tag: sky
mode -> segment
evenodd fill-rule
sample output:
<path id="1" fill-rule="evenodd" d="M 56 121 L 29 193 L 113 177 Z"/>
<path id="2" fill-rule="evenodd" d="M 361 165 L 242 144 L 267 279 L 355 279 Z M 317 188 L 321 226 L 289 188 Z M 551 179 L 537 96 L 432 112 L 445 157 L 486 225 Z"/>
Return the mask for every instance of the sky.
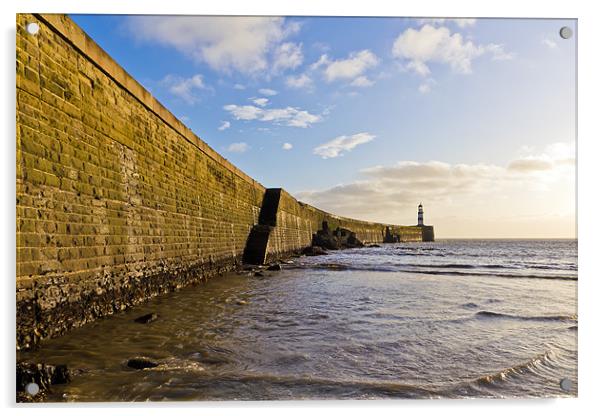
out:
<path id="1" fill-rule="evenodd" d="M 435 225 L 436 238 L 576 238 L 575 154 L 576 138 L 576 36 L 563 40 L 558 30 L 565 25 L 576 31 L 575 20 L 531 19 L 438 19 L 416 18 L 248 17 L 71 15 L 75 22 L 189 128 L 222 155 L 266 187 L 282 187 L 302 201 L 336 214 L 371 221 L 408 225 L 416 224 L 417 204 L 424 204 L 425 223 Z"/>

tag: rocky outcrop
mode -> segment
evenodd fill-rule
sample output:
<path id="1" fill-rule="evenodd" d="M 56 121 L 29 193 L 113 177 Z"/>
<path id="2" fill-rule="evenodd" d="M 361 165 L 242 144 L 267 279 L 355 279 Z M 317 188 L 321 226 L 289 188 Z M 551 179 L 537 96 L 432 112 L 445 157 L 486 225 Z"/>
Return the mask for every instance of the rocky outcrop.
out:
<path id="1" fill-rule="evenodd" d="M 325 220 L 322 225 L 322 229 L 317 231 L 312 238 L 312 246 L 322 247 L 323 249 L 334 250 L 345 248 L 364 247 L 364 244 L 357 238 L 355 233 L 347 229 L 338 227 L 332 231 L 328 228 L 328 224 Z"/>
<path id="2" fill-rule="evenodd" d="M 52 365 L 40 363 L 19 362 L 16 367 L 16 380 L 17 402 L 28 402 L 42 400 L 44 396 L 48 393 L 52 385 L 68 383 L 71 379 L 71 374 L 66 365 Z M 33 385 L 33 389 L 28 389 L 28 385 Z"/>
<path id="3" fill-rule="evenodd" d="M 396 234 L 392 233 L 391 229 L 388 225 L 385 229 L 384 243 L 395 243 L 400 242 L 400 236 Z"/>

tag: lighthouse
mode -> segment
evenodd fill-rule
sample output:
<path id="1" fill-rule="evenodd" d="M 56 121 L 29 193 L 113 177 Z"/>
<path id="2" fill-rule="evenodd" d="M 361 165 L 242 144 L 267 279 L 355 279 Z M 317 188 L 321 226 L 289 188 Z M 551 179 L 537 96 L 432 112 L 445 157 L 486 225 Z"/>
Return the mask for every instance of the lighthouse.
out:
<path id="1" fill-rule="evenodd" d="M 418 226 L 424 226 L 423 213 L 423 207 L 421 203 L 420 203 L 418 207 Z"/>

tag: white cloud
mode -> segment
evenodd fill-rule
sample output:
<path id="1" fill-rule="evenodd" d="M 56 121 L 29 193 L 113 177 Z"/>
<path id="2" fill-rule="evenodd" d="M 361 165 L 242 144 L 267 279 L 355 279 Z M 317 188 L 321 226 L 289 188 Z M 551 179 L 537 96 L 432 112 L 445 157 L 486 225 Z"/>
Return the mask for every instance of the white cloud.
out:
<path id="1" fill-rule="evenodd" d="M 542 39 L 542 43 L 550 49 L 554 49 L 557 47 L 557 43 L 553 40 L 547 37 Z"/>
<path id="2" fill-rule="evenodd" d="M 301 89 L 302 88 L 311 88 L 313 84 L 312 80 L 309 76 L 305 74 L 300 75 L 296 77 L 294 76 L 290 76 L 286 78 L 286 85 L 291 88 Z"/>
<path id="3" fill-rule="evenodd" d="M 275 50 L 273 62 L 273 71 L 277 73 L 287 69 L 293 69 L 302 64 L 303 60 L 302 45 L 289 42 L 279 45 Z"/>
<path id="4" fill-rule="evenodd" d="M 379 62 L 378 58 L 369 50 L 364 50 L 350 53 L 347 59 L 333 60 L 335 61 L 330 60 L 327 55 L 322 55 L 318 61 L 311 65 L 311 68 L 315 70 L 323 66 L 324 68 L 323 73 L 327 82 L 331 82 L 337 80 L 345 80 L 354 79 L 364 74 L 364 72 L 371 68 L 376 66 Z"/>
<path id="5" fill-rule="evenodd" d="M 513 55 L 505 51 L 502 45 L 492 44 L 478 45 L 469 40 L 464 40 L 461 34 L 457 33 L 452 34 L 447 27 L 435 27 L 428 24 L 418 30 L 410 28 L 399 35 L 393 44 L 392 53 L 394 57 L 406 60 L 406 67 L 422 76 L 427 76 L 430 72 L 429 63 L 447 64 L 456 72 L 468 74 L 472 71 L 472 60 L 486 53 L 491 54 L 493 60 L 513 59 Z"/>
<path id="6" fill-rule="evenodd" d="M 350 85 L 352 86 L 359 87 L 370 87 L 370 86 L 374 85 L 374 81 L 373 81 L 369 79 L 365 76 L 360 76 L 352 81 Z"/>
<path id="7" fill-rule="evenodd" d="M 425 94 L 431 92 L 433 86 L 436 85 L 436 81 L 431 78 L 429 78 L 420 84 L 418 89 L 420 93 Z"/>
<path id="8" fill-rule="evenodd" d="M 423 24 L 429 23 L 433 25 L 441 25 L 447 22 L 451 22 L 455 23 L 458 27 L 463 28 L 470 26 L 474 26 L 476 23 L 476 19 L 472 18 L 430 18 L 426 19 L 420 19 L 418 23 Z"/>
<path id="9" fill-rule="evenodd" d="M 236 84 L 235 84 L 233 88 L 237 90 L 243 90 L 247 88 L 243 85 L 238 83 Z"/>
<path id="10" fill-rule="evenodd" d="M 511 60 L 515 58 L 515 53 L 505 51 L 503 46 L 499 44 L 488 44 L 483 47 L 483 51 L 491 54 L 491 59 L 495 61 L 496 60 Z"/>
<path id="11" fill-rule="evenodd" d="M 235 70 L 244 73 L 255 73 L 266 70 L 269 65 L 268 58 L 270 51 L 275 49 L 287 37 L 299 30 L 299 24 L 287 23 L 283 17 L 203 16 L 131 16 L 127 26 L 135 38 L 142 41 L 149 41 L 176 48 L 180 52 L 196 61 L 205 63 L 215 70 L 228 72 Z"/>
<path id="12" fill-rule="evenodd" d="M 557 143 L 548 146 L 540 153 L 533 152 L 510 161 L 507 165 L 484 164 L 455 164 L 438 161 L 401 161 L 392 165 L 371 167 L 360 171 L 358 180 L 322 190 L 310 190 L 297 193 L 296 197 L 319 208 L 341 215 L 367 220 L 400 224 L 413 224 L 416 219 L 416 206 L 422 200 L 427 208 L 428 222 L 434 224 L 439 235 L 455 236 L 531 236 L 558 236 L 559 217 L 567 234 L 574 230 L 575 188 L 575 164 L 574 143 Z"/>
<path id="13" fill-rule="evenodd" d="M 291 150 L 293 147 L 294 146 L 290 143 L 286 142 L 282 145 L 282 149 L 285 150 Z"/>
<path id="14" fill-rule="evenodd" d="M 195 94 L 195 90 L 201 90 L 206 88 L 201 74 L 197 74 L 189 78 L 184 78 L 169 74 L 161 80 L 160 84 L 168 89 L 169 92 L 187 103 L 191 105 L 199 101 L 201 99 Z"/>
<path id="15" fill-rule="evenodd" d="M 264 107 L 268 104 L 269 100 L 270 99 L 264 98 L 254 98 L 256 99 L 252 99 L 252 100 L 255 104 L 259 106 Z"/>
<path id="16" fill-rule="evenodd" d="M 574 143 L 565 143 L 561 142 L 548 145 L 542 154 L 531 154 L 520 157 L 510 162 L 508 166 L 508 171 L 513 171 L 526 173 L 552 170 L 559 166 L 573 166 L 575 163 L 575 147 Z"/>
<path id="17" fill-rule="evenodd" d="M 218 129 L 219 131 L 223 131 L 231 127 L 231 123 L 228 121 L 222 121 L 222 123 Z"/>
<path id="18" fill-rule="evenodd" d="M 238 106 L 238 105 L 231 104 L 224 106 L 224 109 L 230 112 L 236 119 L 249 120 L 253 120 L 259 118 L 263 111 L 262 109 L 251 105 Z"/>
<path id="19" fill-rule="evenodd" d="M 278 94 L 278 92 L 272 89 L 267 88 L 263 88 L 258 90 L 259 93 L 266 96 L 273 96 Z"/>
<path id="20" fill-rule="evenodd" d="M 306 111 L 291 107 L 288 107 L 280 109 L 270 109 L 266 110 L 260 120 L 263 121 L 272 121 L 279 122 L 284 121 L 288 126 L 305 128 L 312 124 L 321 120 L 321 116 L 313 115 Z"/>
<path id="21" fill-rule="evenodd" d="M 427 184 L 434 188 L 445 188 L 450 186 L 458 188 L 461 188 L 475 180 L 479 180 L 497 175 L 504 170 L 493 165 L 476 164 L 474 165 L 460 164 L 454 165 L 438 161 L 421 162 L 409 161 L 400 161 L 396 165 L 390 166 L 377 166 L 361 170 L 367 176 L 377 178 L 380 180 L 392 180 L 399 183 L 405 183 L 406 186 L 415 187 L 420 187 Z"/>
<path id="22" fill-rule="evenodd" d="M 375 136 L 365 132 L 359 133 L 349 136 L 340 136 L 326 143 L 320 145 L 315 148 L 314 149 L 313 153 L 320 156 L 324 159 L 333 158 L 341 156 L 343 151 L 349 152 L 357 146 L 361 144 L 367 143 L 373 140 Z"/>
<path id="23" fill-rule="evenodd" d="M 236 142 L 238 143 L 233 143 L 228 146 L 227 151 L 235 153 L 243 153 L 247 151 L 250 148 L 248 144 L 244 142 Z"/>
<path id="24" fill-rule="evenodd" d="M 242 106 L 232 104 L 224 106 L 224 109 L 232 114 L 236 119 L 249 120 L 257 120 L 267 122 L 273 122 L 276 124 L 282 124 L 293 127 L 305 128 L 316 122 L 321 121 L 321 117 L 300 109 L 292 107 L 278 108 L 273 108 L 267 109 L 249 105 Z"/>
<path id="25" fill-rule="evenodd" d="M 313 70 L 315 70 L 329 63 L 330 61 L 327 55 L 328 54 L 322 54 L 319 59 L 319 60 L 310 65 L 310 69 Z"/>

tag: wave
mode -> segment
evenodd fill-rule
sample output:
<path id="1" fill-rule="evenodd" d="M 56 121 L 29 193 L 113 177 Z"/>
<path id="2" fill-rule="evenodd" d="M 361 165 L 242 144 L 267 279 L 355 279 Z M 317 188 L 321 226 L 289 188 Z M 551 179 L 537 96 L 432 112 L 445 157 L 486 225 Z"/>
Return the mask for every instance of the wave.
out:
<path id="1" fill-rule="evenodd" d="M 483 385 L 495 384 L 501 381 L 503 381 L 510 377 L 519 376 L 527 372 L 537 373 L 540 366 L 548 366 L 552 364 L 554 358 L 551 350 L 536 356 L 525 362 L 506 368 L 495 373 L 482 376 L 475 380 L 476 383 Z"/>
<path id="2" fill-rule="evenodd" d="M 569 265 L 565 265 L 565 267 L 561 267 L 549 265 L 529 265 L 525 268 L 539 269 L 546 270 L 577 270 L 577 265 L 571 264 Z"/>
<path id="3" fill-rule="evenodd" d="M 331 270 L 334 271 L 360 271 L 407 272 L 423 274 L 442 275 L 479 276 L 509 277 L 512 278 L 534 278 L 549 279 L 572 280 L 577 280 L 577 277 L 568 276 L 553 274 L 546 274 L 504 273 L 482 272 L 468 272 L 454 269 L 475 269 L 485 268 L 489 269 L 502 268 L 512 269 L 512 267 L 497 265 L 477 265 L 449 263 L 436 265 L 406 264 L 401 265 L 392 263 L 388 265 L 360 264 L 356 265 L 333 263 L 320 263 L 316 264 L 312 264 L 292 266 L 288 269 L 299 268 L 310 268 Z M 444 271 L 431 269 L 439 269 L 451 269 Z"/>
<path id="4" fill-rule="evenodd" d="M 533 316 L 524 316 L 501 313 L 489 311 L 480 311 L 475 313 L 475 316 L 479 317 L 488 318 L 498 318 L 519 320 L 530 321 L 559 321 L 563 322 L 570 321 L 577 321 L 577 315 L 555 315 Z"/>
<path id="5" fill-rule="evenodd" d="M 494 385 L 504 381 L 509 378 L 520 376 L 526 373 L 533 373 L 537 374 L 539 369 L 544 366 L 549 366 L 553 365 L 554 357 L 553 351 L 549 350 L 532 358 L 525 362 L 512 366 L 491 374 L 481 376 L 474 381 L 477 384 L 487 386 Z"/>
<path id="6" fill-rule="evenodd" d="M 440 251 L 443 249 L 434 247 L 414 246 L 402 246 L 400 247 L 395 247 L 396 250 L 409 251 Z"/>
<path id="7" fill-rule="evenodd" d="M 420 268 L 441 268 L 445 269 L 449 268 L 454 269 L 477 269 L 481 268 L 490 269 L 516 269 L 521 267 L 519 266 L 506 265 L 498 264 L 473 264 L 451 263 L 445 263 L 441 264 L 409 264 L 405 266 L 408 266 Z"/>
<path id="8" fill-rule="evenodd" d="M 421 252 L 416 253 L 412 252 L 413 253 L 397 253 L 397 255 L 402 256 L 432 256 L 441 257 L 445 257 L 448 255 L 441 253 L 419 253 Z"/>
<path id="9" fill-rule="evenodd" d="M 527 278 L 540 279 L 563 280 L 568 280 L 577 281 L 578 279 L 576 276 L 550 275 L 533 274 L 491 273 L 474 273 L 450 270 L 451 271 L 423 270 L 401 270 L 404 271 L 422 274 L 441 275 L 475 276 L 487 276 L 509 278 Z"/>
<path id="10" fill-rule="evenodd" d="M 440 264 L 408 264 L 402 265 L 407 267 L 445 269 L 514 269 L 527 270 L 531 269 L 552 270 L 576 270 L 570 267 L 546 266 L 526 266 L 518 264 L 480 264 L 458 263 L 442 263 Z"/>

